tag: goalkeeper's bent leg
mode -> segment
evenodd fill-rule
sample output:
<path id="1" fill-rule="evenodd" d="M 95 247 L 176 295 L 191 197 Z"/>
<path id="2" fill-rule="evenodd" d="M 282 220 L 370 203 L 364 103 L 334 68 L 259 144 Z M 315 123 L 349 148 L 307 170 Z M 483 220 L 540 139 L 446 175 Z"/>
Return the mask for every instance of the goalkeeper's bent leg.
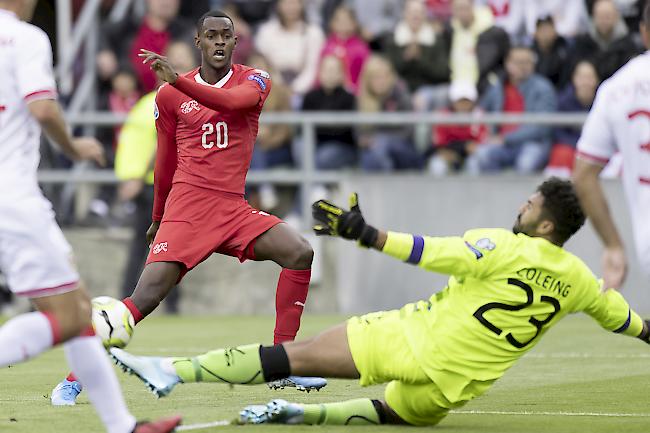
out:
<path id="1" fill-rule="evenodd" d="M 350 353 L 347 337 L 347 327 L 345 323 L 329 329 L 315 337 L 305 341 L 285 343 L 273 346 L 262 346 L 258 344 L 216 350 L 192 358 L 167 358 L 162 361 L 162 366 L 168 373 L 175 374 L 184 382 L 218 382 L 238 384 L 257 384 L 285 378 L 291 375 L 342 378 L 358 378 L 359 374 Z"/>

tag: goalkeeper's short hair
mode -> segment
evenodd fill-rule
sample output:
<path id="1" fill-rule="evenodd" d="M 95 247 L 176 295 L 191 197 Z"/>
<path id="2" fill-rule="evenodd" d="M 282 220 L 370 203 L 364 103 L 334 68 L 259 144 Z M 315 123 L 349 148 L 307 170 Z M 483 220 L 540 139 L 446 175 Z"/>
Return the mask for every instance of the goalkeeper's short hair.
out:
<path id="1" fill-rule="evenodd" d="M 555 229 L 552 235 L 555 241 L 562 245 L 583 226 L 586 218 L 581 206 L 574 187 L 571 181 L 562 179 L 555 177 L 551 177 L 540 185 L 536 190 L 544 197 L 543 208 L 546 215 L 555 225 Z"/>

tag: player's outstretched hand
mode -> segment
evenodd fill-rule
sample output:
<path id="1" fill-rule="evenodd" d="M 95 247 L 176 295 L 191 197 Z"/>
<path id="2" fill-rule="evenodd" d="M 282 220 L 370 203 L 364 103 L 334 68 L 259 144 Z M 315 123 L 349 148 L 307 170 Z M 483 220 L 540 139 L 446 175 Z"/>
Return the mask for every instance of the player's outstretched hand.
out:
<path id="1" fill-rule="evenodd" d="M 177 81 L 178 75 L 165 56 L 162 56 L 152 51 L 144 49 L 140 49 L 139 57 L 143 58 L 143 63 L 145 64 L 149 63 L 151 68 L 160 80 L 173 84 Z"/>
<path id="2" fill-rule="evenodd" d="M 602 268 L 604 284 L 603 287 L 605 289 L 612 288 L 620 290 L 627 274 L 627 261 L 624 249 L 622 248 L 605 248 L 602 257 Z"/>
<path id="3" fill-rule="evenodd" d="M 160 221 L 152 221 L 152 222 L 146 234 L 147 245 L 151 246 L 154 240 L 160 225 Z"/>
<path id="4" fill-rule="evenodd" d="M 346 239 L 357 240 L 362 246 L 369 247 L 375 244 L 378 234 L 378 230 L 366 223 L 359 206 L 357 193 L 350 194 L 350 210 L 348 211 L 326 200 L 318 200 L 312 204 L 312 214 L 315 221 L 313 228 L 316 235 L 339 236 Z"/>
<path id="5" fill-rule="evenodd" d="M 72 139 L 72 145 L 74 153 L 73 158 L 79 160 L 88 160 L 96 162 L 99 166 L 104 167 L 106 163 L 105 151 L 101 143 L 96 139 L 92 137 L 80 137 Z"/>

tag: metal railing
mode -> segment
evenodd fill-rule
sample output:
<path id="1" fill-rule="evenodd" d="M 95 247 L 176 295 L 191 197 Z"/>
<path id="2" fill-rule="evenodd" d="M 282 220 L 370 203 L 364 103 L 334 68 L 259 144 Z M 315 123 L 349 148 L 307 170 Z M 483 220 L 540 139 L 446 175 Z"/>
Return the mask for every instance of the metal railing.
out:
<path id="1" fill-rule="evenodd" d="M 302 156 L 299 167 L 295 169 L 253 171 L 248 174 L 247 182 L 255 184 L 266 182 L 301 186 L 301 203 L 305 224 L 310 214 L 309 196 L 312 186 L 316 183 L 337 183 L 346 176 L 346 171 L 319 171 L 315 169 L 316 130 L 317 126 L 338 125 L 354 126 L 367 125 L 408 125 L 428 127 L 444 124 L 481 124 L 490 125 L 513 124 L 531 124 L 553 126 L 581 126 L 586 118 L 586 113 L 528 113 L 522 114 L 488 113 L 477 115 L 473 114 L 435 113 L 397 113 L 285 112 L 263 114 L 260 120 L 261 124 L 286 124 L 299 127 L 302 140 Z M 38 179 L 43 183 L 117 183 L 117 179 L 111 170 L 81 169 L 77 166 L 75 170 L 40 170 Z M 72 126 L 102 126 L 107 127 L 122 124 L 127 116 L 103 112 L 92 113 L 69 113 L 67 119 Z"/>

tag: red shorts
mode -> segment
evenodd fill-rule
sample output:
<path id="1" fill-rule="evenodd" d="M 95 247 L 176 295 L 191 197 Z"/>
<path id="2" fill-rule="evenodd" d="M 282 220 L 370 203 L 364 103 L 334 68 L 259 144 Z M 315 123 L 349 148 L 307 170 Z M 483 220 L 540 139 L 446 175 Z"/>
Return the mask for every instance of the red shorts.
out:
<path id="1" fill-rule="evenodd" d="M 241 262 L 254 257 L 248 247 L 259 236 L 283 221 L 277 217 L 251 207 L 243 197 L 233 194 L 198 187 L 183 183 L 175 183 L 172 188 L 166 201 L 164 215 L 147 259 L 147 264 L 154 262 L 180 262 L 183 266 L 179 280 L 190 270 L 206 259 L 214 252 L 237 257 Z"/>

